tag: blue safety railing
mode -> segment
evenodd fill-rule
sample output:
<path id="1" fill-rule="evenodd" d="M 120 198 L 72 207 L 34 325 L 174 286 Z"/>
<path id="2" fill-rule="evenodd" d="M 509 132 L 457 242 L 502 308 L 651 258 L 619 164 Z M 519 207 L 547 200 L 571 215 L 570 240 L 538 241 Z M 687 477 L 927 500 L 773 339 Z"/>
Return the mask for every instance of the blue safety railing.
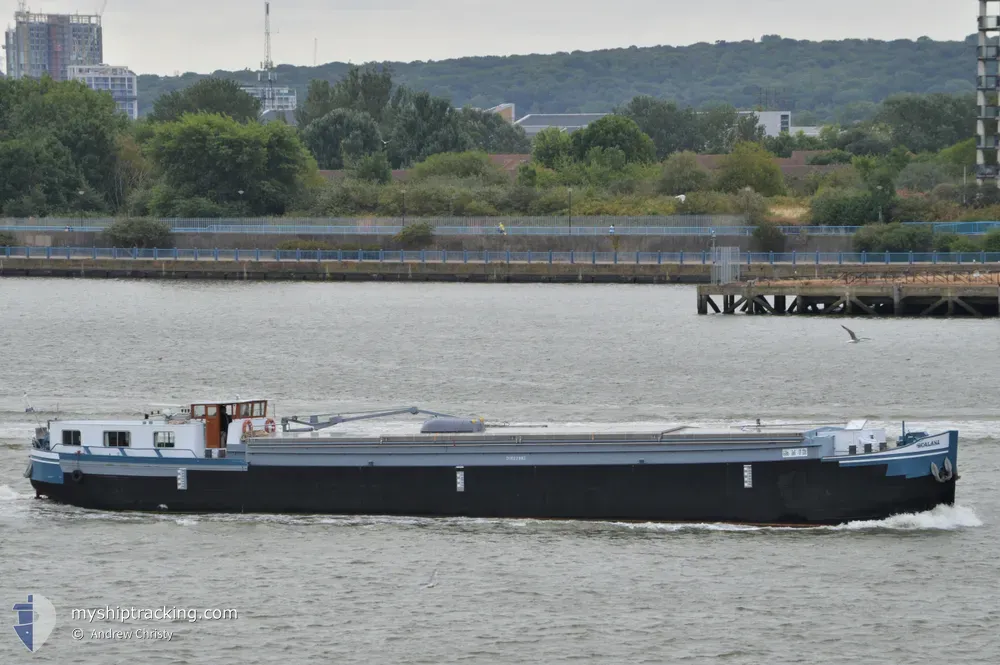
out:
<path id="1" fill-rule="evenodd" d="M 477 263 L 662 264 L 712 264 L 712 255 L 709 251 L 677 252 L 543 251 L 343 250 L 207 249 L 167 249 L 52 247 L 2 247 L 0 251 L 0 258 L 14 259 L 27 258 L 62 260 L 97 259 L 273 262 L 278 261 L 336 261 L 394 263 Z M 1000 252 L 973 252 L 951 253 L 925 252 L 872 253 L 870 252 L 742 252 L 739 259 L 744 265 L 765 264 L 818 265 L 962 264 L 981 264 L 1000 265 Z"/>
<path id="2" fill-rule="evenodd" d="M 517 219 L 493 218 L 492 223 L 481 220 L 465 221 L 461 218 L 434 218 L 434 233 L 440 236 L 540 236 L 605 237 L 612 235 L 625 236 L 751 237 L 756 227 L 747 225 L 708 225 L 712 217 L 692 216 L 690 225 L 682 225 L 686 218 L 637 218 L 644 223 L 638 224 L 625 218 L 608 218 L 612 222 L 598 223 L 591 217 L 570 224 L 566 218 L 549 218 L 548 225 L 539 223 L 539 218 L 531 218 L 531 224 L 519 225 Z M 173 232 L 180 234 L 214 233 L 219 234 L 266 235 L 394 236 L 405 227 L 403 219 L 354 220 L 288 219 L 266 220 L 159 220 L 169 223 Z M 41 232 L 102 232 L 115 220 L 105 219 L 60 219 L 22 220 L 0 219 L 0 231 Z M 934 233 L 953 233 L 963 235 L 981 235 L 1000 227 L 1000 221 L 962 222 L 905 223 L 909 225 L 930 226 Z M 858 226 L 804 226 L 793 225 L 778 227 L 785 236 L 852 236 L 864 227 Z M 409 223 L 426 221 L 421 218 L 413 218 Z"/>

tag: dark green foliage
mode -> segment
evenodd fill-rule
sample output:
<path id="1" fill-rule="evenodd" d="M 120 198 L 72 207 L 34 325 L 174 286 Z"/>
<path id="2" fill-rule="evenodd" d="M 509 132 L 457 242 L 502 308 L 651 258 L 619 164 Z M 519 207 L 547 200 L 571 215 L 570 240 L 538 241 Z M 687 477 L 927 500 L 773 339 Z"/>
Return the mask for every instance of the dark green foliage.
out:
<path id="1" fill-rule="evenodd" d="M 68 148 L 51 135 L 35 134 L 0 142 L 0 202 L 4 215 L 14 217 L 43 216 L 75 207 L 83 184 L 83 180 Z"/>
<path id="2" fill-rule="evenodd" d="M 388 184 L 392 179 L 392 169 L 384 152 L 380 151 L 375 153 L 352 160 L 348 165 L 349 172 L 352 177 L 359 180 L 377 184 Z"/>
<path id="3" fill-rule="evenodd" d="M 341 108 L 337 108 L 312 122 L 301 131 L 302 140 L 312 153 L 321 169 L 340 170 L 351 160 L 370 155 L 380 150 L 383 146 L 378 127 L 374 120 L 367 112 Z"/>
<path id="4" fill-rule="evenodd" d="M 934 235 L 932 247 L 933 251 L 950 253 L 953 252 L 974 252 L 983 250 L 983 243 L 973 237 L 949 233 L 939 234 Z"/>
<path id="5" fill-rule="evenodd" d="M 136 219 L 117 220 L 104 231 L 104 237 L 111 247 L 122 248 L 172 248 L 174 244 L 174 238 L 170 226 L 165 223 L 153 220 L 136 218 Z"/>
<path id="6" fill-rule="evenodd" d="M 179 120 L 184 113 L 211 113 L 225 115 L 239 122 L 250 122 L 256 120 L 260 114 L 261 104 L 259 100 L 242 90 L 239 83 L 229 78 L 206 78 L 189 87 L 164 95 L 156 100 L 152 111 L 148 117 L 153 122 L 171 122 Z"/>
<path id="7" fill-rule="evenodd" d="M 459 111 L 458 121 L 461 131 L 467 135 L 475 149 L 492 154 L 526 154 L 531 152 L 532 145 L 522 127 L 513 125 L 505 120 L 498 114 L 470 108 L 464 108 Z"/>
<path id="8" fill-rule="evenodd" d="M 429 222 L 417 222 L 408 224 L 394 237 L 394 241 L 406 249 L 419 249 L 427 247 L 433 244 L 434 238 L 434 228 Z"/>
<path id="9" fill-rule="evenodd" d="M 862 190 L 826 190 L 814 197 L 811 204 L 811 222 L 815 225 L 844 226 L 859 226 L 871 223 L 878 220 L 878 206 L 870 192 Z"/>
<path id="10" fill-rule="evenodd" d="M 615 149 L 621 151 L 626 163 L 646 163 L 656 160 L 656 149 L 650 137 L 643 133 L 635 121 L 624 116 L 612 114 L 601 118 L 581 130 L 574 132 L 571 136 L 574 158 L 584 161 L 592 149 L 598 148 L 605 150 Z"/>
<path id="11" fill-rule="evenodd" d="M 674 196 L 707 189 L 711 179 L 711 174 L 699 165 L 695 152 L 680 152 L 671 155 L 664 163 L 658 185 L 658 191 L 663 194 Z"/>
<path id="12" fill-rule="evenodd" d="M 877 224 L 870 225 L 856 233 L 853 240 L 855 251 L 874 252 L 904 252 L 908 251 L 921 252 L 931 251 L 934 240 L 934 235 L 930 226 L 920 225 L 903 225 L 899 223 Z"/>
<path id="13" fill-rule="evenodd" d="M 920 197 L 912 197 L 910 198 L 898 198 L 892 206 L 891 211 L 889 215 L 890 221 L 899 222 L 921 222 L 932 221 L 934 217 L 933 203 L 927 199 Z"/>
<path id="14" fill-rule="evenodd" d="M 396 167 L 404 167 L 423 160 L 432 155 L 445 152 L 461 152 L 473 148 L 472 139 L 462 131 L 459 114 L 447 99 L 432 96 L 424 91 L 412 95 L 397 112 L 394 119 L 388 146 L 390 162 Z"/>
<path id="15" fill-rule="evenodd" d="M 760 221 L 754 230 L 753 235 L 755 251 L 764 252 L 784 252 L 787 238 L 780 229 L 778 225 L 767 221 Z"/>
<path id="16" fill-rule="evenodd" d="M 891 96 L 882 103 L 875 121 L 888 127 L 891 142 L 895 145 L 904 145 L 916 152 L 937 151 L 965 140 L 975 132 L 977 109 L 974 95 L 956 95 L 937 94 L 925 95 L 906 94 Z"/>
<path id="17" fill-rule="evenodd" d="M 732 153 L 723 158 L 716 176 L 716 185 L 720 190 L 733 193 L 748 187 L 760 194 L 767 196 L 781 195 L 786 191 L 782 172 L 774 161 L 774 156 L 759 144 L 752 142 L 743 142 L 736 145 Z"/>
<path id="18" fill-rule="evenodd" d="M 1000 229 L 991 229 L 985 236 L 983 242 L 983 250 L 990 252 L 1000 252 Z"/>
<path id="19" fill-rule="evenodd" d="M 568 164 L 573 158 L 573 142 L 569 134 L 553 127 L 542 130 L 534 138 L 532 155 L 535 163 L 546 168 L 554 169 Z"/>
<path id="20" fill-rule="evenodd" d="M 434 177 L 448 177 L 462 179 L 475 179 L 485 183 L 491 183 L 504 184 L 510 182 L 510 177 L 492 162 L 488 154 L 484 152 L 472 151 L 460 153 L 443 153 L 430 156 L 425 160 L 413 166 L 410 172 L 409 179 L 414 182 Z"/>
<path id="21" fill-rule="evenodd" d="M 163 124 L 157 127 L 149 149 L 162 177 L 150 204 L 155 216 L 176 216 L 184 212 L 191 201 L 197 201 L 199 206 L 218 206 L 207 211 L 213 216 L 235 212 L 256 216 L 283 214 L 315 171 L 315 163 L 300 141 L 294 129 L 282 123 L 244 124 L 220 115 L 184 115 L 180 121 Z"/>
<path id="22" fill-rule="evenodd" d="M 657 99 L 646 94 L 634 98 L 618 112 L 636 122 L 639 128 L 652 139 L 656 148 L 656 158 L 662 160 L 673 153 L 683 151 L 697 151 L 703 148 L 704 142 L 702 127 L 697 113 L 692 107 L 681 108 L 675 102 Z"/>
<path id="23" fill-rule="evenodd" d="M 19 242 L 13 233 L 5 232 L 0 232 L 0 248 L 19 246 Z"/>
<path id="24" fill-rule="evenodd" d="M 40 80 L 0 80 L 0 152 L 6 162 L 0 170 L 0 207 L 7 208 L 9 203 L 20 214 L 46 214 L 71 208 L 94 210 L 107 209 L 113 197 L 116 143 L 127 122 L 109 95 L 92 91 L 80 82 L 56 82 L 47 77 Z"/>
<path id="25" fill-rule="evenodd" d="M 806 162 L 810 165 L 821 165 L 844 164 L 850 164 L 853 158 L 852 154 L 842 150 L 834 149 L 823 153 L 811 156 Z"/>
<path id="26" fill-rule="evenodd" d="M 404 86 L 451 98 L 456 105 L 486 107 L 505 101 L 516 103 L 519 113 L 608 111 L 638 95 L 650 95 L 697 108 L 722 100 L 744 109 L 758 105 L 761 88 L 780 88 L 789 106 L 798 112 L 815 111 L 816 120 L 846 122 L 871 119 L 878 101 L 902 92 L 972 93 L 976 45 L 967 41 L 892 40 L 855 39 L 817 42 L 769 37 L 763 40 L 690 45 L 682 47 L 619 48 L 599 51 L 499 57 L 469 57 L 433 62 L 391 63 L 395 79 Z M 346 63 L 331 63 L 316 67 L 279 66 L 278 75 L 282 84 L 296 87 L 302 100 L 311 79 L 339 80 L 353 67 Z M 139 97 L 145 109 L 160 95 L 195 82 L 200 75 L 187 73 L 181 77 L 140 76 Z M 257 78 L 252 71 L 218 74 L 252 84 Z"/>

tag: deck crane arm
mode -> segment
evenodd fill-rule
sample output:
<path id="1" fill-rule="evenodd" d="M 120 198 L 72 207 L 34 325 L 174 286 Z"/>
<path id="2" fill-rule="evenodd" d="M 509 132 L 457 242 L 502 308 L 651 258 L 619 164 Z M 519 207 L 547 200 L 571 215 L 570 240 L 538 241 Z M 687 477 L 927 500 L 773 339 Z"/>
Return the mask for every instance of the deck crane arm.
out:
<path id="1" fill-rule="evenodd" d="M 439 417 L 450 418 L 455 417 L 449 415 L 426 410 L 415 407 L 407 407 L 385 411 L 370 412 L 353 415 L 321 414 L 315 415 L 283 417 L 281 421 L 282 431 L 314 431 L 328 428 L 342 423 L 363 420 L 380 418 L 404 414 L 424 414 L 433 417 Z M 308 429 L 290 430 L 292 424 L 301 425 Z"/>

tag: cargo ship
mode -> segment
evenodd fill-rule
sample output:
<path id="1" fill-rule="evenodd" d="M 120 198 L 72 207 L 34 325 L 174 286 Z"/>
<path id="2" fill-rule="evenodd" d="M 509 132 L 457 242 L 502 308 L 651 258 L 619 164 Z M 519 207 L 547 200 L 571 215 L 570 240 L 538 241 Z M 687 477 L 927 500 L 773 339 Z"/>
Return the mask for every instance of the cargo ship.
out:
<path id="1" fill-rule="evenodd" d="M 857 420 L 838 426 L 766 427 L 758 423 L 715 431 L 682 425 L 659 431 L 579 431 L 551 426 L 489 426 L 482 419 L 457 417 L 413 407 L 352 415 L 325 414 L 274 419 L 268 399 L 196 402 L 172 412 L 147 413 L 134 420 L 52 420 L 36 430 L 26 473 L 38 497 L 88 509 L 214 513 L 268 513 L 637 521 L 807 526 L 882 519 L 897 514 L 926 511 L 956 500 L 958 432 L 906 432 L 891 442 L 884 431 Z M 380 435 L 350 433 L 359 428 L 345 423 L 404 414 L 423 415 L 406 434 Z"/>

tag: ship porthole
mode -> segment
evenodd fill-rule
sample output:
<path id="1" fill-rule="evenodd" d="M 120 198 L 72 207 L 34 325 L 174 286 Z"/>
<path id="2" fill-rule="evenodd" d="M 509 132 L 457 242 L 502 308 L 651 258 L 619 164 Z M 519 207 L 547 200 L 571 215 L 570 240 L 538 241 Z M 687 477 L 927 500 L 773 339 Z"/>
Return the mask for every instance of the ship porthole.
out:
<path id="1" fill-rule="evenodd" d="M 75 469 L 71 474 L 71 479 L 76 483 L 80 483 L 83 479 L 84 475 L 80 469 Z"/>

